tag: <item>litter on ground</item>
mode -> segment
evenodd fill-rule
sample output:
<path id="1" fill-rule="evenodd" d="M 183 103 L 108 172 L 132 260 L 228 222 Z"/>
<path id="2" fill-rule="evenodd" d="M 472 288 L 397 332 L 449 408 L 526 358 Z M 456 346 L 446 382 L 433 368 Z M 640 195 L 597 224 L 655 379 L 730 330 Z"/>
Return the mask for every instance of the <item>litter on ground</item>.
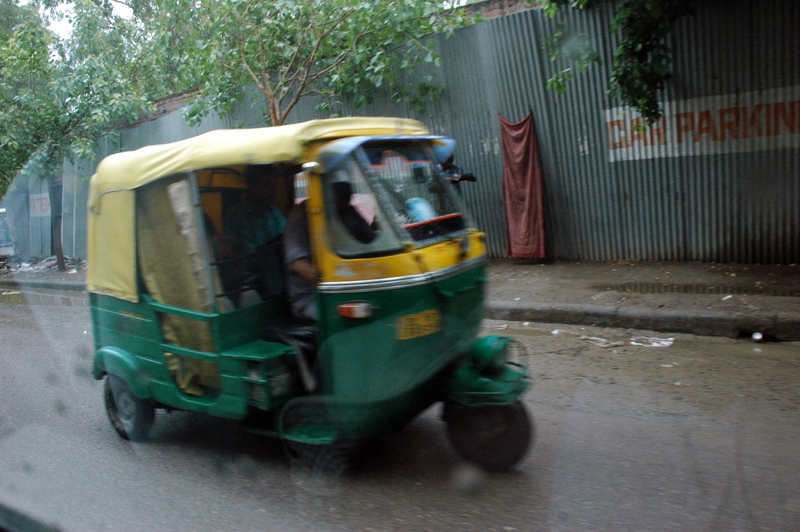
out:
<path id="1" fill-rule="evenodd" d="M 635 337 L 630 340 L 630 345 L 640 346 L 655 347 L 668 347 L 672 345 L 675 338 L 642 337 Z"/>
<path id="2" fill-rule="evenodd" d="M 600 347 L 604 348 L 624 346 L 627 343 L 624 341 L 613 341 L 598 337 L 582 336 L 581 339 L 588 342 Z"/>
<path id="3" fill-rule="evenodd" d="M 630 341 L 616 340 L 609 340 L 604 338 L 593 336 L 581 336 L 581 340 L 583 340 L 603 348 L 626 346 L 664 347 L 670 347 L 673 343 L 675 338 L 641 337 L 632 337 Z M 556 336 L 556 330 L 552 333 Z"/>

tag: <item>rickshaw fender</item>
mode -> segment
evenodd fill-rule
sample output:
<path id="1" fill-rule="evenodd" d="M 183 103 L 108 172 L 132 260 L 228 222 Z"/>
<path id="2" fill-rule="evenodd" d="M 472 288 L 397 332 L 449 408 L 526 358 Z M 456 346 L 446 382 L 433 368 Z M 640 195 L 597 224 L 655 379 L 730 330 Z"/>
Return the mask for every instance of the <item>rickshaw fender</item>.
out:
<path id="1" fill-rule="evenodd" d="M 512 346 L 517 346 L 517 343 L 513 337 L 498 335 L 489 335 L 475 340 L 471 345 L 469 355 L 473 366 L 477 373 L 481 373 L 490 368 L 500 368 L 507 362 Z"/>
<path id="2" fill-rule="evenodd" d="M 507 361 L 502 367 L 479 371 L 475 364 L 469 363 L 463 365 L 454 371 L 450 379 L 445 399 L 445 418 L 450 409 L 465 406 L 511 405 L 517 401 L 532 384 L 532 380 L 526 367 L 516 364 Z"/>
<path id="3" fill-rule="evenodd" d="M 142 369 L 135 359 L 133 355 L 124 350 L 114 347 L 104 347 L 97 350 L 95 354 L 93 368 L 93 374 L 95 379 L 102 379 L 104 375 L 109 374 L 115 375 L 125 381 L 133 394 L 140 398 L 145 399 L 151 397 L 151 393 L 143 374 Z"/>

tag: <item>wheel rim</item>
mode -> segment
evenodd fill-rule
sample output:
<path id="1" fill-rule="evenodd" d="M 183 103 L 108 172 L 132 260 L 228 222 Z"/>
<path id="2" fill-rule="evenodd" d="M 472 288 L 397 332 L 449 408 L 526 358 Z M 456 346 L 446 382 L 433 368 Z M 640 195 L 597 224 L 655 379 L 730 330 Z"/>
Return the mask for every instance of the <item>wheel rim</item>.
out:
<path id="1" fill-rule="evenodd" d="M 505 409 L 491 406 L 485 407 L 477 407 L 475 412 L 468 417 L 461 418 L 458 423 L 459 426 L 456 430 L 466 436 L 482 440 L 493 440 L 504 435 L 507 431 L 511 422 L 510 417 Z"/>
<path id="2" fill-rule="evenodd" d="M 126 429 L 130 427 L 134 419 L 136 413 L 137 405 L 130 392 L 125 391 L 123 392 L 118 392 L 115 396 L 115 401 L 120 418 L 121 421 L 126 428 Z"/>
<path id="3" fill-rule="evenodd" d="M 509 422 L 509 414 L 503 409 L 498 409 L 494 408 L 485 411 L 483 415 L 477 416 L 470 428 L 470 432 L 481 438 L 488 439 L 494 439 L 503 435 L 508 430 Z"/>

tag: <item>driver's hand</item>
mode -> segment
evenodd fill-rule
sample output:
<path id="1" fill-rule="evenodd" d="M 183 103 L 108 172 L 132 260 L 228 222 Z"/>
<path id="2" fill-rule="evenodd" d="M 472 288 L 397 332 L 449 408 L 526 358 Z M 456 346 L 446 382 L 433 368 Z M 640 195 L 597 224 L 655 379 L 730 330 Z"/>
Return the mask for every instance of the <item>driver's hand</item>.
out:
<path id="1" fill-rule="evenodd" d="M 307 258 L 301 258 L 289 264 L 290 269 L 301 277 L 312 282 L 319 282 L 320 273 L 314 264 Z"/>

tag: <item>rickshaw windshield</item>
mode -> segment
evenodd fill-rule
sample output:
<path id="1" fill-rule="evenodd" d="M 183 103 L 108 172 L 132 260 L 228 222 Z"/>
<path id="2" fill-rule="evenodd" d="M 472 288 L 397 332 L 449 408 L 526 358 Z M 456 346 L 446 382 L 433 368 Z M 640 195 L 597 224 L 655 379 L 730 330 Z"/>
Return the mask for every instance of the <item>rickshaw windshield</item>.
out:
<path id="1" fill-rule="evenodd" d="M 403 240 L 429 244 L 435 241 L 454 238 L 466 233 L 472 225 L 454 188 L 443 179 L 429 141 L 406 141 L 393 143 L 382 141 L 363 144 L 357 154 L 365 168 L 365 173 L 385 214 Z"/>

